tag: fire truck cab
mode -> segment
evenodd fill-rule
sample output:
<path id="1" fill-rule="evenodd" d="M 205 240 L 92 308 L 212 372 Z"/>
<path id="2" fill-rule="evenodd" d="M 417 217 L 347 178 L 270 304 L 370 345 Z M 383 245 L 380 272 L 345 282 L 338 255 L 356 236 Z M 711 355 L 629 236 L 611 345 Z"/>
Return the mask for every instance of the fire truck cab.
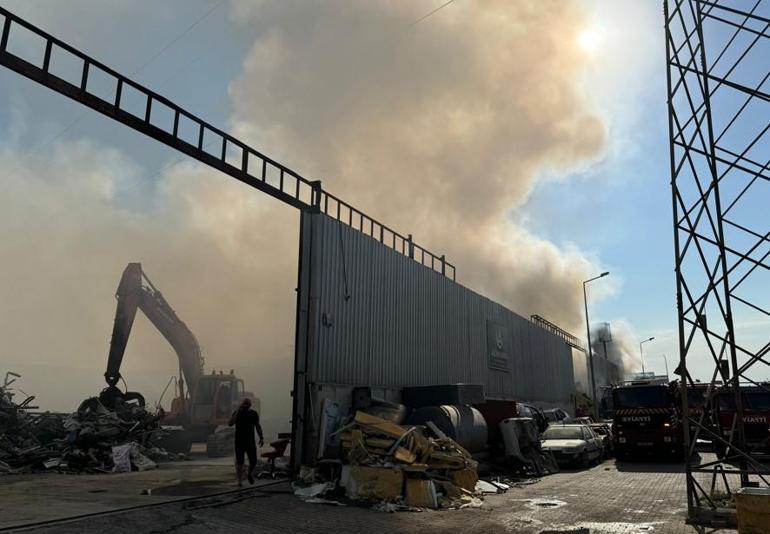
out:
<path id="1" fill-rule="evenodd" d="M 613 420 L 613 434 L 616 457 L 622 460 L 637 456 L 650 456 L 657 457 L 682 455 L 682 439 L 681 424 L 675 408 L 676 400 L 668 384 L 654 381 L 635 381 L 620 384 L 614 387 L 612 393 L 614 411 Z"/>

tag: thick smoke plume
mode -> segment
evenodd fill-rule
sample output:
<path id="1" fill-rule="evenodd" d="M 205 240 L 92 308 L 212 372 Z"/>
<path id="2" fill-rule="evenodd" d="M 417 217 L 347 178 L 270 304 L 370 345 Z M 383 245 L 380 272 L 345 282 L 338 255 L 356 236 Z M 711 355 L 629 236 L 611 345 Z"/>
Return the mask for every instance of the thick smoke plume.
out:
<path id="1" fill-rule="evenodd" d="M 592 326 L 592 348 L 595 358 L 601 357 L 618 366 L 621 380 L 627 379 L 633 374 L 641 371 L 641 364 L 639 353 L 638 340 L 627 322 L 620 320 L 612 323 L 608 329 L 607 322 Z M 605 344 L 602 340 L 612 339 L 606 345 L 606 355 L 605 352 Z"/>
<path id="2" fill-rule="evenodd" d="M 288 161 L 364 211 L 408 233 L 439 254 L 444 253 L 458 266 L 459 280 L 524 314 L 537 313 L 575 331 L 580 325 L 581 279 L 592 270 L 592 263 L 577 251 L 563 251 L 509 221 L 508 213 L 523 203 L 544 171 L 558 172 L 586 164 L 601 155 L 605 139 L 605 126 L 575 86 L 585 58 L 574 42 L 583 25 L 583 14 L 576 3 L 557 1 L 511 2 L 507 0 L 492 0 L 481 3 L 456 2 L 422 23 L 411 25 L 420 13 L 412 2 L 372 2 L 234 3 L 239 22 L 262 28 L 240 75 L 231 87 L 237 133 Z"/>
<path id="3" fill-rule="evenodd" d="M 285 209 L 264 217 L 264 199 L 231 179 L 199 167 L 178 167 L 163 177 L 153 207 L 128 208 L 125 192 L 145 177 L 133 163 L 117 152 L 85 142 L 62 143 L 48 158 L 21 158 L 11 151 L 0 152 L 0 167 L 16 170 L 3 176 L 2 221 L 0 228 L 0 255 L 5 258 L 0 296 L 5 305 L 0 308 L 1 363 L 24 375 L 20 386 L 36 397 L 43 408 L 66 411 L 75 408 L 80 400 L 104 387 L 103 377 L 115 309 L 114 294 L 123 269 L 128 261 L 140 261 L 148 275 L 197 336 L 209 369 L 235 369 L 263 399 L 263 407 L 289 420 L 285 408 L 291 381 L 296 260 L 297 240 L 274 240 L 272 236 L 296 232 L 297 214 Z M 167 379 L 177 371 L 177 355 L 154 328 L 139 312 L 126 352 L 122 373 L 130 389 L 141 391 L 151 400 L 158 397 Z"/>
<path id="4" fill-rule="evenodd" d="M 588 358 L 583 352 L 576 350 L 572 350 L 573 369 L 575 386 L 576 391 L 582 392 L 583 394 L 590 395 L 591 393 L 590 377 L 588 367 Z"/>
<path id="5" fill-rule="evenodd" d="M 537 313 L 573 332 L 581 330 L 581 281 L 599 268 L 577 249 L 564 250 L 513 223 L 509 214 L 524 202 L 539 179 L 582 167 L 603 155 L 605 126 L 576 86 L 584 59 L 574 42 L 584 23 L 579 3 L 560 0 L 456 2 L 417 25 L 411 23 L 435 6 L 429 2 L 231 2 L 232 17 L 255 41 L 231 90 L 232 132 L 304 174 L 322 180 L 327 189 L 442 255 L 457 265 L 459 281 L 525 315 Z M 47 156 L 20 157 L 18 147 L 8 144 L 0 153 L 1 167 L 16 170 L 3 177 L 0 205 L 0 255 L 4 258 L 0 316 L 0 360 L 24 373 L 27 386 L 46 408 L 71 409 L 78 400 L 101 387 L 114 309 L 114 291 L 125 263 L 138 260 L 200 341 L 210 368 L 235 368 L 262 399 L 267 418 L 279 418 L 274 430 L 285 430 L 289 417 L 296 273 L 297 212 L 230 179 L 190 163 L 165 171 L 143 201 L 123 192 L 145 177 L 124 154 L 87 141 L 59 142 Z M 176 368 L 174 353 L 144 319 L 138 317 L 122 371 L 130 386 L 153 398 Z"/>

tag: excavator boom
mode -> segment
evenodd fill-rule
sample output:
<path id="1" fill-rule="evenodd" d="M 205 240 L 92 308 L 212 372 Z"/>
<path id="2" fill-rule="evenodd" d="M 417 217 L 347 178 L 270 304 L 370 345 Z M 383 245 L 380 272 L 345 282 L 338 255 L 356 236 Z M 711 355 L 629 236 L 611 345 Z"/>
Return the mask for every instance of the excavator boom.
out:
<path id="1" fill-rule="evenodd" d="M 141 309 L 144 314 L 171 345 L 177 354 L 182 373 L 190 391 L 194 391 L 203 373 L 203 360 L 200 347 L 194 335 L 178 316 L 142 270 L 141 263 L 129 263 L 123 273 L 116 294 L 117 304 L 105 378 L 109 387 L 115 387 L 121 378 L 120 369 L 137 309 Z"/>

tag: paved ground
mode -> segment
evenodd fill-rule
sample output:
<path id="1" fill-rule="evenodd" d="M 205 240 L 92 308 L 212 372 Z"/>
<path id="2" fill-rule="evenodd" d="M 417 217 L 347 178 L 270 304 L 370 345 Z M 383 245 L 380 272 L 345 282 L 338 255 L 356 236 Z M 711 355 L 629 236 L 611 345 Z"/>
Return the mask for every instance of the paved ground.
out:
<path id="1" fill-rule="evenodd" d="M 264 487 L 249 493 L 230 495 L 105 516 L 27 531 L 42 533 L 152 532 L 157 533 L 264 532 L 268 533 L 377 532 L 538 533 L 586 527 L 591 533 L 630 534 L 694 533 L 694 529 L 685 525 L 685 494 L 682 467 L 676 464 L 617 464 L 611 460 L 587 471 L 569 471 L 546 477 L 533 484 L 514 488 L 504 495 L 487 496 L 481 509 L 413 513 L 405 512 L 390 514 L 352 506 L 341 507 L 304 503 L 295 498 L 287 484 Z"/>
<path id="2" fill-rule="evenodd" d="M 142 472 L 88 475 L 67 475 L 52 473 L 29 475 L 0 476 L 0 528 L 31 522 L 61 518 L 87 513 L 107 511 L 119 508 L 169 500 L 174 498 L 207 494 L 232 489 L 234 472 L 231 458 L 208 459 L 199 450 L 192 460 L 161 464 L 159 469 Z M 150 495 L 142 494 L 151 489 Z"/>

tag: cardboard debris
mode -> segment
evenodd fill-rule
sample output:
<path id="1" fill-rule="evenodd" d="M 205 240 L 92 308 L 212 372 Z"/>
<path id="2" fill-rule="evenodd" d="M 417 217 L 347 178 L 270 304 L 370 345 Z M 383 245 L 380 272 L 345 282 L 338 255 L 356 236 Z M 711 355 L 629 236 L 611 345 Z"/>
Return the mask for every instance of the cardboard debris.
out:
<path id="1" fill-rule="evenodd" d="M 402 495 L 404 476 L 401 470 L 383 467 L 369 467 L 358 465 L 352 465 L 347 483 L 346 490 L 348 498 L 356 500 L 398 500 Z"/>
<path id="2" fill-rule="evenodd" d="M 396 462 L 411 465 L 426 465 L 428 469 L 447 470 L 476 469 L 476 462 L 472 460 L 471 455 L 450 438 L 429 439 L 417 428 L 407 429 L 393 423 L 359 411 L 355 416 L 351 424 L 344 427 L 340 435 L 340 441 L 344 455 L 350 464 L 379 465 Z"/>
<path id="3" fill-rule="evenodd" d="M 408 464 L 413 464 L 416 460 L 416 454 L 409 450 L 402 447 L 398 447 L 394 454 L 394 459 L 398 462 Z"/>
<path id="4" fill-rule="evenodd" d="M 468 452 L 451 439 L 439 434 L 437 438 L 428 437 L 421 427 L 406 428 L 359 410 L 348 425 L 344 425 L 340 432 L 340 442 L 345 464 L 342 469 L 340 484 L 346 491 L 347 497 L 356 500 L 372 500 L 384 502 L 395 502 L 398 509 L 404 509 L 401 503 L 408 509 L 459 507 L 470 503 L 470 495 L 478 482 L 477 465 Z M 387 507 L 388 511 L 392 511 L 393 507 Z"/>
<path id="5" fill-rule="evenodd" d="M 452 474 L 452 481 L 456 486 L 469 491 L 474 491 L 476 484 L 478 481 L 478 475 L 475 469 L 466 468 L 461 470 L 454 471 Z"/>
<path id="6" fill-rule="evenodd" d="M 296 494 L 308 502 L 337 503 L 333 500 L 343 493 L 348 499 L 372 503 L 372 509 L 391 513 L 398 510 L 420 511 L 428 509 L 480 507 L 483 502 L 474 495 L 478 481 L 477 463 L 465 449 L 442 433 L 418 426 L 404 427 L 371 414 L 358 411 L 333 434 L 339 438 L 341 466 L 331 483 L 314 484 L 319 472 L 303 467 L 300 472 L 300 481 L 308 487 L 296 489 Z M 497 493 L 499 487 L 484 482 Z"/>
<path id="7" fill-rule="evenodd" d="M 432 480 L 422 479 L 406 479 L 405 501 L 408 506 L 420 508 L 438 508 L 438 499 L 435 485 Z"/>
<path id="8" fill-rule="evenodd" d="M 390 437 L 399 438 L 406 432 L 406 429 L 394 423 L 366 413 L 361 411 L 357 411 L 353 422 L 366 430 L 368 434 L 379 434 Z"/>
<path id="9" fill-rule="evenodd" d="M 428 464 L 418 463 L 414 463 L 412 464 L 399 466 L 403 471 L 408 472 L 426 472 L 429 468 Z"/>
<path id="10" fill-rule="evenodd" d="M 374 448 L 379 449 L 388 450 L 397 442 L 393 441 L 395 440 L 373 437 L 365 439 L 365 445 L 369 448 Z"/>

